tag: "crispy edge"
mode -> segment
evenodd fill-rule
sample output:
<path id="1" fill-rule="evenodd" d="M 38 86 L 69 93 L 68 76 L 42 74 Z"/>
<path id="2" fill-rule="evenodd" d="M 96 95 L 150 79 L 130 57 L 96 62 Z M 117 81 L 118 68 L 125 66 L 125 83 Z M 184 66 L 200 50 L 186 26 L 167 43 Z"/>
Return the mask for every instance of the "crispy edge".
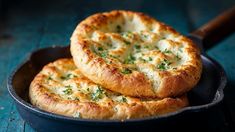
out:
<path id="1" fill-rule="evenodd" d="M 88 49 L 90 43 L 86 40 L 83 40 L 83 34 L 91 32 L 96 29 L 93 27 L 99 27 L 107 24 L 109 19 L 116 19 L 125 13 L 126 14 L 131 17 L 134 15 L 139 15 L 141 19 L 144 23 L 158 23 L 160 26 L 160 31 L 168 31 L 174 34 L 179 34 L 172 28 L 142 13 L 137 12 L 125 11 L 113 11 L 109 13 L 99 13 L 91 16 L 86 19 L 79 24 L 73 34 L 71 40 L 71 53 L 76 65 L 81 71 L 84 75 L 91 79 L 96 83 L 101 85 L 109 89 L 126 95 L 138 97 L 159 97 L 161 98 L 173 96 L 179 96 L 193 88 L 197 83 L 199 81 L 202 69 L 202 65 L 200 56 L 200 52 L 196 46 L 192 41 L 185 37 L 184 37 L 183 41 L 189 44 L 186 51 L 187 55 L 191 58 L 190 64 L 180 69 L 181 73 L 173 76 L 163 76 L 161 82 L 160 86 L 155 92 L 153 89 L 149 80 L 145 76 L 144 74 L 135 72 L 129 75 L 124 75 L 119 72 L 112 65 L 108 65 L 100 58 L 95 58 L 92 52 Z M 82 59 L 84 61 L 78 61 Z"/>
<path id="2" fill-rule="evenodd" d="M 161 115 L 167 113 L 175 111 L 188 105 L 188 101 L 186 95 L 176 98 L 166 98 L 161 100 L 153 101 L 138 101 L 134 103 L 127 104 L 127 103 L 110 104 L 106 105 L 100 105 L 96 103 L 92 102 L 82 102 L 71 100 L 65 100 L 61 98 L 55 94 L 50 92 L 47 88 L 43 87 L 43 80 L 46 76 L 40 73 L 34 78 L 34 79 L 31 83 L 29 90 L 30 102 L 37 107 L 46 111 L 62 115 L 68 116 L 72 116 L 79 112 L 83 118 L 92 119 L 112 119 L 123 120 L 133 118 L 139 118 L 144 117 Z M 63 64 L 63 62 L 69 62 L 65 60 L 61 59 L 53 63 L 48 64 L 42 69 L 44 70 L 54 65 L 56 66 L 58 63 Z"/>

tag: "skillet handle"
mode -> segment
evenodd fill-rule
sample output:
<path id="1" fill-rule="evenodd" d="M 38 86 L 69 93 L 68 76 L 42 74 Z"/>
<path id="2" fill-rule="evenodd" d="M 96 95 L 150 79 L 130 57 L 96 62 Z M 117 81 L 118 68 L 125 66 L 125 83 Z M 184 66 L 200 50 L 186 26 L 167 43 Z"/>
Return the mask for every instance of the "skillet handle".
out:
<path id="1" fill-rule="evenodd" d="M 202 42 L 205 51 L 206 50 L 210 48 L 215 44 L 219 42 L 229 35 L 235 31 L 235 6 L 230 9 L 217 16 L 217 17 L 205 24 L 195 31 L 194 31 L 189 35 L 191 36 L 198 39 Z"/>

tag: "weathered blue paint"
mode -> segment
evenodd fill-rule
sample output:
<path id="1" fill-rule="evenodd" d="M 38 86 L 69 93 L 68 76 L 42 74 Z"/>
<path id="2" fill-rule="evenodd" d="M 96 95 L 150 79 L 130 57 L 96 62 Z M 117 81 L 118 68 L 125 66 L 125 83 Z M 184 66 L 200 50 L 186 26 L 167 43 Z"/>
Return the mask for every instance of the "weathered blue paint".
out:
<path id="1" fill-rule="evenodd" d="M 69 44 L 69 37 L 79 21 L 96 12 L 113 10 L 114 9 L 124 9 L 144 12 L 172 26 L 180 32 L 186 34 L 193 29 L 197 28 L 202 24 L 206 22 L 225 9 L 235 4 L 235 0 L 216 0 L 218 1 L 210 0 L 206 1 L 202 0 L 201 1 L 195 0 L 186 1 L 182 0 L 175 1 L 165 0 L 158 1 L 150 0 L 138 0 L 133 3 L 133 0 L 113 1 L 100 0 L 95 2 L 90 2 L 70 0 L 70 1 L 39 2 L 28 2 L 23 1 L 8 5 L 8 11 L 4 19 L 5 23 L 2 24 L 0 30 L 0 84 L 0 132 L 12 131 L 27 132 L 35 131 L 20 118 L 12 101 L 7 92 L 6 85 L 6 79 L 9 74 L 27 55 L 31 51 L 37 48 L 45 47 L 53 45 L 65 45 Z M 224 67 L 228 75 L 229 85 L 225 90 L 225 94 L 229 107 L 232 112 L 233 121 L 235 118 L 235 99 L 233 95 L 235 91 L 233 88 L 235 85 L 235 61 L 232 60 L 235 58 L 235 35 L 233 35 L 217 46 L 208 51 L 209 55 L 221 63 Z M 220 118 L 214 118 L 218 125 L 223 121 L 216 121 Z"/>

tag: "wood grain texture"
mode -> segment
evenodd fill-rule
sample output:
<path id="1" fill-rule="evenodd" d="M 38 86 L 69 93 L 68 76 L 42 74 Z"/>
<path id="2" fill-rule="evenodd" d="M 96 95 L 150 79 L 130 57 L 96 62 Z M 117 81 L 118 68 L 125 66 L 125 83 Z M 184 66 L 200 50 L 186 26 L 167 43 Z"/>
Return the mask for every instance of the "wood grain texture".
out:
<path id="1" fill-rule="evenodd" d="M 33 1 L 25 0 L 21 1 L 17 0 L 10 0 L 8 5 L 4 5 L 4 9 L 8 10 L 1 16 L 0 33 L 0 84 L 0 132 L 12 131 L 27 132 L 33 132 L 34 130 L 26 123 L 22 120 L 18 114 L 14 104 L 7 91 L 6 84 L 6 78 L 10 73 L 27 55 L 31 51 L 38 48 L 54 45 L 67 45 L 71 34 L 78 22 L 88 16 L 96 12 L 105 11 L 115 9 L 126 9 L 144 12 L 172 26 L 180 32 L 186 34 L 211 19 L 219 13 L 229 7 L 235 4 L 235 0 L 209 0 L 205 2 L 204 0 L 192 0 L 188 1 L 180 0 L 175 1 L 167 0 L 166 1 L 162 0 L 157 1 L 151 0 L 147 1 L 143 0 L 138 0 L 133 3 L 131 0 L 113 1 L 99 0 L 95 2 L 75 1 L 76 0 L 64 1 Z M 235 118 L 235 99 L 233 94 L 235 93 L 235 61 L 232 59 L 235 58 L 235 36 L 233 35 L 218 45 L 208 51 L 209 55 L 214 58 L 222 64 L 228 76 L 229 83 L 225 90 L 226 103 L 234 120 Z M 219 112 L 217 114 L 211 115 L 212 118 L 206 120 L 206 122 L 215 122 L 215 125 L 209 123 L 205 125 L 207 130 L 219 130 L 224 131 L 229 130 L 223 120 L 223 113 Z"/>

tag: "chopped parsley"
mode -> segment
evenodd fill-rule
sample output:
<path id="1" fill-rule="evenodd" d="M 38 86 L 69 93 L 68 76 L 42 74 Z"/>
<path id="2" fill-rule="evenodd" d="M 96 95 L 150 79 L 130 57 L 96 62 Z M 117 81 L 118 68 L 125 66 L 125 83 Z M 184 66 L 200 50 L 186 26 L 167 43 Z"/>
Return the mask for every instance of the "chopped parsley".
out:
<path id="1" fill-rule="evenodd" d="M 103 51 L 105 50 L 101 47 L 99 47 L 96 49 L 100 52 L 96 52 L 98 51 L 94 50 L 94 47 L 92 50 L 94 53 L 103 58 L 106 58 L 108 54 L 107 51 Z"/>
<path id="2" fill-rule="evenodd" d="M 118 33 L 122 32 L 121 31 L 121 27 L 122 26 L 118 25 L 116 27 Z"/>
<path id="3" fill-rule="evenodd" d="M 147 57 L 149 58 L 145 59 L 141 57 L 139 57 L 139 60 L 145 62 L 152 61 L 153 60 L 152 57 Z"/>
<path id="4" fill-rule="evenodd" d="M 117 59 L 121 56 L 118 55 L 111 55 L 110 53 L 110 57 Z"/>
<path id="5" fill-rule="evenodd" d="M 102 47 L 98 47 L 98 48 L 99 51 L 103 51 L 103 48 Z"/>
<path id="6" fill-rule="evenodd" d="M 81 100 L 77 97 L 76 97 L 73 99 L 79 101 Z"/>
<path id="7" fill-rule="evenodd" d="M 177 61 L 181 60 L 181 58 L 178 54 L 177 52 L 177 55 L 175 57 Z"/>
<path id="8" fill-rule="evenodd" d="M 127 101 L 128 100 L 124 97 L 123 96 L 120 100 L 120 102 L 122 102 L 126 103 Z"/>
<path id="9" fill-rule="evenodd" d="M 142 30 L 140 33 L 142 37 L 146 39 L 148 36 L 149 35 L 144 34 L 144 32 Z"/>
<path id="10" fill-rule="evenodd" d="M 159 39 L 161 40 L 166 39 L 166 37 L 164 36 Z"/>
<path id="11" fill-rule="evenodd" d="M 129 74 L 133 72 L 129 69 L 127 68 L 124 69 L 120 72 L 124 74 Z"/>
<path id="12" fill-rule="evenodd" d="M 107 43 L 108 46 L 111 47 L 112 47 L 112 44 L 111 43 Z"/>
<path id="13" fill-rule="evenodd" d="M 85 90 L 89 92 L 91 90 L 88 88 Z"/>
<path id="14" fill-rule="evenodd" d="M 166 68 L 165 63 L 161 63 L 157 65 L 157 68 L 161 70 L 166 70 Z"/>
<path id="15" fill-rule="evenodd" d="M 144 34 L 143 35 L 143 36 L 146 40 L 148 37 L 148 35 Z"/>
<path id="16" fill-rule="evenodd" d="M 167 49 L 166 48 L 163 52 L 163 53 L 167 53 L 168 54 L 172 53 L 172 51 Z"/>
<path id="17" fill-rule="evenodd" d="M 147 60 L 146 60 L 141 57 L 139 57 L 139 61 L 140 60 L 144 62 L 147 62 Z"/>
<path id="18" fill-rule="evenodd" d="M 128 41 L 125 41 L 123 42 L 127 45 L 128 45 L 132 44 Z"/>
<path id="19" fill-rule="evenodd" d="M 145 45 L 144 48 L 148 49 L 150 47 L 147 45 Z"/>
<path id="20" fill-rule="evenodd" d="M 123 37 L 127 38 L 131 37 L 132 39 L 133 35 L 132 32 L 128 31 L 129 32 L 125 32 L 121 34 Z"/>
<path id="21" fill-rule="evenodd" d="M 77 76 L 70 73 L 64 76 L 59 77 L 63 80 L 69 80 L 69 79 L 77 77 Z"/>
<path id="22" fill-rule="evenodd" d="M 157 69 L 161 70 L 165 70 L 168 69 L 171 64 L 171 62 L 165 59 L 161 62 L 161 63 L 157 65 Z"/>
<path id="23" fill-rule="evenodd" d="M 91 94 L 91 99 L 94 101 L 98 101 L 96 100 L 102 99 L 102 98 L 104 94 L 104 91 L 99 85 L 95 92 Z"/>
<path id="24" fill-rule="evenodd" d="M 163 61 L 166 65 L 170 66 L 169 65 L 172 63 L 166 59 L 164 59 Z"/>
<path id="25" fill-rule="evenodd" d="M 182 54 L 183 50 L 183 46 L 182 45 L 178 48 L 179 52 L 181 52 Z"/>
<path id="26" fill-rule="evenodd" d="M 48 82 L 49 80 L 53 80 L 50 74 L 48 78 L 47 77 Z"/>
<path id="27" fill-rule="evenodd" d="M 159 47 L 157 46 L 153 46 L 158 50 L 159 50 Z"/>
<path id="28" fill-rule="evenodd" d="M 139 50 L 141 47 L 140 45 L 134 45 L 134 48 Z"/>
<path id="29" fill-rule="evenodd" d="M 69 85 L 64 87 L 67 88 L 63 91 L 65 94 L 70 95 L 73 93 L 72 89 L 73 88 Z"/>
<path id="30" fill-rule="evenodd" d="M 112 64 L 113 63 L 112 60 L 105 60 L 107 64 Z"/>
<path id="31" fill-rule="evenodd" d="M 108 54 L 107 52 L 101 52 L 100 55 L 102 58 L 106 58 Z"/>
<path id="32" fill-rule="evenodd" d="M 127 64 L 134 64 L 134 62 L 136 59 L 134 56 L 130 55 L 125 59 L 124 63 Z"/>

